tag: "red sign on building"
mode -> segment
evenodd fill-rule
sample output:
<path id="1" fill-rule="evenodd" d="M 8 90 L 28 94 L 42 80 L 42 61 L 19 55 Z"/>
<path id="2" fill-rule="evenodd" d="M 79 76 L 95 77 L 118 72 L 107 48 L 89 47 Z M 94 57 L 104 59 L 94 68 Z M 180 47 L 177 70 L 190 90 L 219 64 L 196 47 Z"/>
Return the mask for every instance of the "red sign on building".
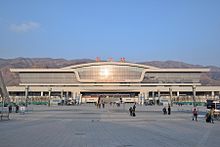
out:
<path id="1" fill-rule="evenodd" d="M 125 62 L 125 58 L 123 57 L 121 58 L 120 59 L 121 62 Z"/>
<path id="2" fill-rule="evenodd" d="M 96 57 L 96 62 L 100 62 L 100 57 Z"/>

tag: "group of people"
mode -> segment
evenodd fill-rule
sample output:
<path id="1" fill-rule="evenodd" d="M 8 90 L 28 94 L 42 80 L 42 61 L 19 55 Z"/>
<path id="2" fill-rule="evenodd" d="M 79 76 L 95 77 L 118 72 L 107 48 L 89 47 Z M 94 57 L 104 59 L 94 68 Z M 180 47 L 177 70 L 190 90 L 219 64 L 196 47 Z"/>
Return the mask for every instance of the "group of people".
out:
<path id="1" fill-rule="evenodd" d="M 11 113 L 12 113 L 12 105 L 9 105 L 8 108 L 8 112 Z M 15 105 L 15 111 L 17 114 L 19 110 L 19 106 L 17 105 Z"/>
<path id="2" fill-rule="evenodd" d="M 168 114 L 169 116 L 171 113 L 171 109 L 170 105 L 168 105 L 168 109 L 166 109 L 166 105 L 162 110 L 164 115 Z"/>
<path id="3" fill-rule="evenodd" d="M 207 123 L 214 123 L 214 108 L 213 108 L 207 112 L 205 116 L 205 119 Z M 198 119 L 198 111 L 197 107 L 194 107 L 192 111 L 193 117 L 192 116 L 192 121 L 198 121 L 197 117 Z"/>
<path id="4" fill-rule="evenodd" d="M 206 122 L 213 123 L 214 123 L 214 108 L 213 108 L 208 112 L 206 114 Z"/>
<path id="5" fill-rule="evenodd" d="M 136 116 L 135 112 L 136 106 L 134 103 L 133 107 L 130 107 L 129 110 L 130 116 L 136 117 L 134 116 Z"/>
<path id="6" fill-rule="evenodd" d="M 105 102 L 104 101 L 100 99 L 100 98 L 99 96 L 97 103 L 94 104 L 98 107 L 96 108 L 101 108 L 102 105 L 102 108 L 105 108 Z"/>
<path id="7" fill-rule="evenodd" d="M 214 123 L 214 108 L 213 108 L 207 112 L 205 116 L 205 119 L 207 123 Z M 198 108 L 196 107 L 195 106 L 192 110 L 192 115 L 193 113 L 192 120 L 193 121 L 198 121 Z M 167 110 L 165 105 L 165 108 L 164 106 L 162 110 L 164 115 L 168 114 L 169 116 L 171 113 L 171 108 L 169 104 Z"/>

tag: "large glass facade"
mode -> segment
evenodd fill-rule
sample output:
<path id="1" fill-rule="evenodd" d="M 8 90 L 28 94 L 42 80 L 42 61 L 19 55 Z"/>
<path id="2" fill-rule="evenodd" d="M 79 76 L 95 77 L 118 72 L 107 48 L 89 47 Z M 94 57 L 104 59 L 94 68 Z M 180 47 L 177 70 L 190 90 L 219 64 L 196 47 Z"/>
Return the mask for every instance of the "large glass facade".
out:
<path id="1" fill-rule="evenodd" d="M 71 83 L 76 83 L 78 82 L 76 78 L 75 73 L 54 73 L 50 72 L 52 73 L 20 73 L 19 76 L 20 74 L 20 79 L 21 83 L 33 83 L 46 84 L 50 83 L 51 84 L 60 84 L 64 83 L 62 84 Z"/>
<path id="2" fill-rule="evenodd" d="M 173 71 L 171 72 L 155 70 L 148 69 L 144 67 L 128 65 L 109 65 L 103 64 L 105 65 L 98 65 L 82 66 L 69 70 L 65 71 L 53 72 L 23 72 L 19 73 L 21 83 L 26 83 L 26 84 L 30 83 L 37 84 L 67 84 L 90 83 L 94 83 L 92 84 L 101 83 L 155 83 L 200 83 L 200 77 L 201 73 L 197 72 L 177 72 Z"/>
<path id="3" fill-rule="evenodd" d="M 120 66 L 108 65 L 105 65 L 101 66 L 95 66 L 85 67 L 77 69 L 79 76 L 81 80 L 94 80 L 97 82 L 128 82 L 131 80 L 138 80 L 142 77 L 141 76 L 143 69 L 138 67 L 126 66 Z"/>
<path id="4" fill-rule="evenodd" d="M 196 83 L 200 82 L 200 75 L 202 74 L 198 73 L 192 73 L 194 72 L 190 73 L 181 73 L 175 72 L 177 73 L 164 72 L 160 73 L 162 72 L 155 73 L 157 72 L 153 73 L 145 73 L 144 80 L 141 82 L 146 83 Z"/>

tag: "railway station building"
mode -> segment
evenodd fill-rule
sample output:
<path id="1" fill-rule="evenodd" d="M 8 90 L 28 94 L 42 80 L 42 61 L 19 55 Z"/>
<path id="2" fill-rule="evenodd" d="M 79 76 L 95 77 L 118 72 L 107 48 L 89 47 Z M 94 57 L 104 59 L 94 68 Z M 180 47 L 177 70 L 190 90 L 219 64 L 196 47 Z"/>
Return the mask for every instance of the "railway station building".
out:
<path id="1" fill-rule="evenodd" d="M 209 69 L 205 68 L 160 68 L 139 64 L 123 62 L 93 62 L 91 63 L 81 64 L 60 68 L 17 68 L 9 69 L 13 72 L 19 74 L 20 82 L 18 86 L 8 86 L 7 89 L 12 100 L 14 101 L 18 101 L 22 98 L 27 97 L 32 99 L 32 101 L 45 101 L 49 98 L 53 99 L 73 99 L 80 103 L 89 103 L 96 102 L 101 97 L 106 102 L 116 101 L 120 99 L 124 102 L 134 102 L 142 104 L 146 101 L 151 99 L 155 101 L 162 98 L 170 98 L 174 101 L 192 101 L 192 97 L 196 97 L 196 101 L 204 102 L 207 99 L 213 98 L 211 99 L 219 98 L 220 86 L 206 86 L 201 84 L 200 79 L 201 74 L 205 72 L 209 72 Z"/>

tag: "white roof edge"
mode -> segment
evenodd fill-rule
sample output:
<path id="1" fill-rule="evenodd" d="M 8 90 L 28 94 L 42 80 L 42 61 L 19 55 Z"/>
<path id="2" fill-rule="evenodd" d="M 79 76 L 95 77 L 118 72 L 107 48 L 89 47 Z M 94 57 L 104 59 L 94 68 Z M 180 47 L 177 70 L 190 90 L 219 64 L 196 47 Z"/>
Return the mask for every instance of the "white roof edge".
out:
<path id="1" fill-rule="evenodd" d="M 73 70 L 69 70 L 59 69 L 60 68 L 56 69 L 51 69 L 41 68 L 37 69 L 33 68 L 10 68 L 10 71 L 13 72 L 75 72 Z"/>
<path id="2" fill-rule="evenodd" d="M 125 62 L 93 62 L 91 63 L 79 64 L 65 67 L 61 69 L 68 69 L 77 68 L 84 67 L 93 66 L 98 65 L 96 66 L 101 65 L 117 65 L 128 66 L 132 66 L 144 68 L 156 69 L 160 69 L 159 68 L 151 66 L 140 64 L 131 63 Z"/>
<path id="3" fill-rule="evenodd" d="M 160 68 L 162 69 L 154 70 L 147 70 L 147 72 L 208 72 L 211 70 L 208 68 L 166 68 L 168 69 Z"/>
<path id="4" fill-rule="evenodd" d="M 63 85 L 68 86 L 74 86 L 89 85 L 147 85 L 162 86 L 172 85 L 177 86 L 187 86 L 192 85 L 201 86 L 201 83 L 180 83 L 182 84 L 178 83 L 95 83 L 97 84 L 91 83 L 83 83 L 69 84 L 65 84 L 61 83 L 63 84 L 57 83 L 52 84 L 48 83 L 43 84 L 31 83 L 20 83 L 19 86 L 24 86 L 28 85 L 33 86 L 65 86 Z"/>
<path id="5" fill-rule="evenodd" d="M 132 66 L 136 67 L 145 68 L 143 69 L 149 72 L 208 72 L 211 70 L 208 68 L 158 68 L 156 67 L 139 64 L 123 62 L 93 62 L 91 63 L 79 64 L 65 67 L 61 68 L 10 68 L 10 71 L 13 72 L 74 72 L 76 68 L 79 68 L 93 66 L 110 65 L 115 65 L 128 66 Z"/>

